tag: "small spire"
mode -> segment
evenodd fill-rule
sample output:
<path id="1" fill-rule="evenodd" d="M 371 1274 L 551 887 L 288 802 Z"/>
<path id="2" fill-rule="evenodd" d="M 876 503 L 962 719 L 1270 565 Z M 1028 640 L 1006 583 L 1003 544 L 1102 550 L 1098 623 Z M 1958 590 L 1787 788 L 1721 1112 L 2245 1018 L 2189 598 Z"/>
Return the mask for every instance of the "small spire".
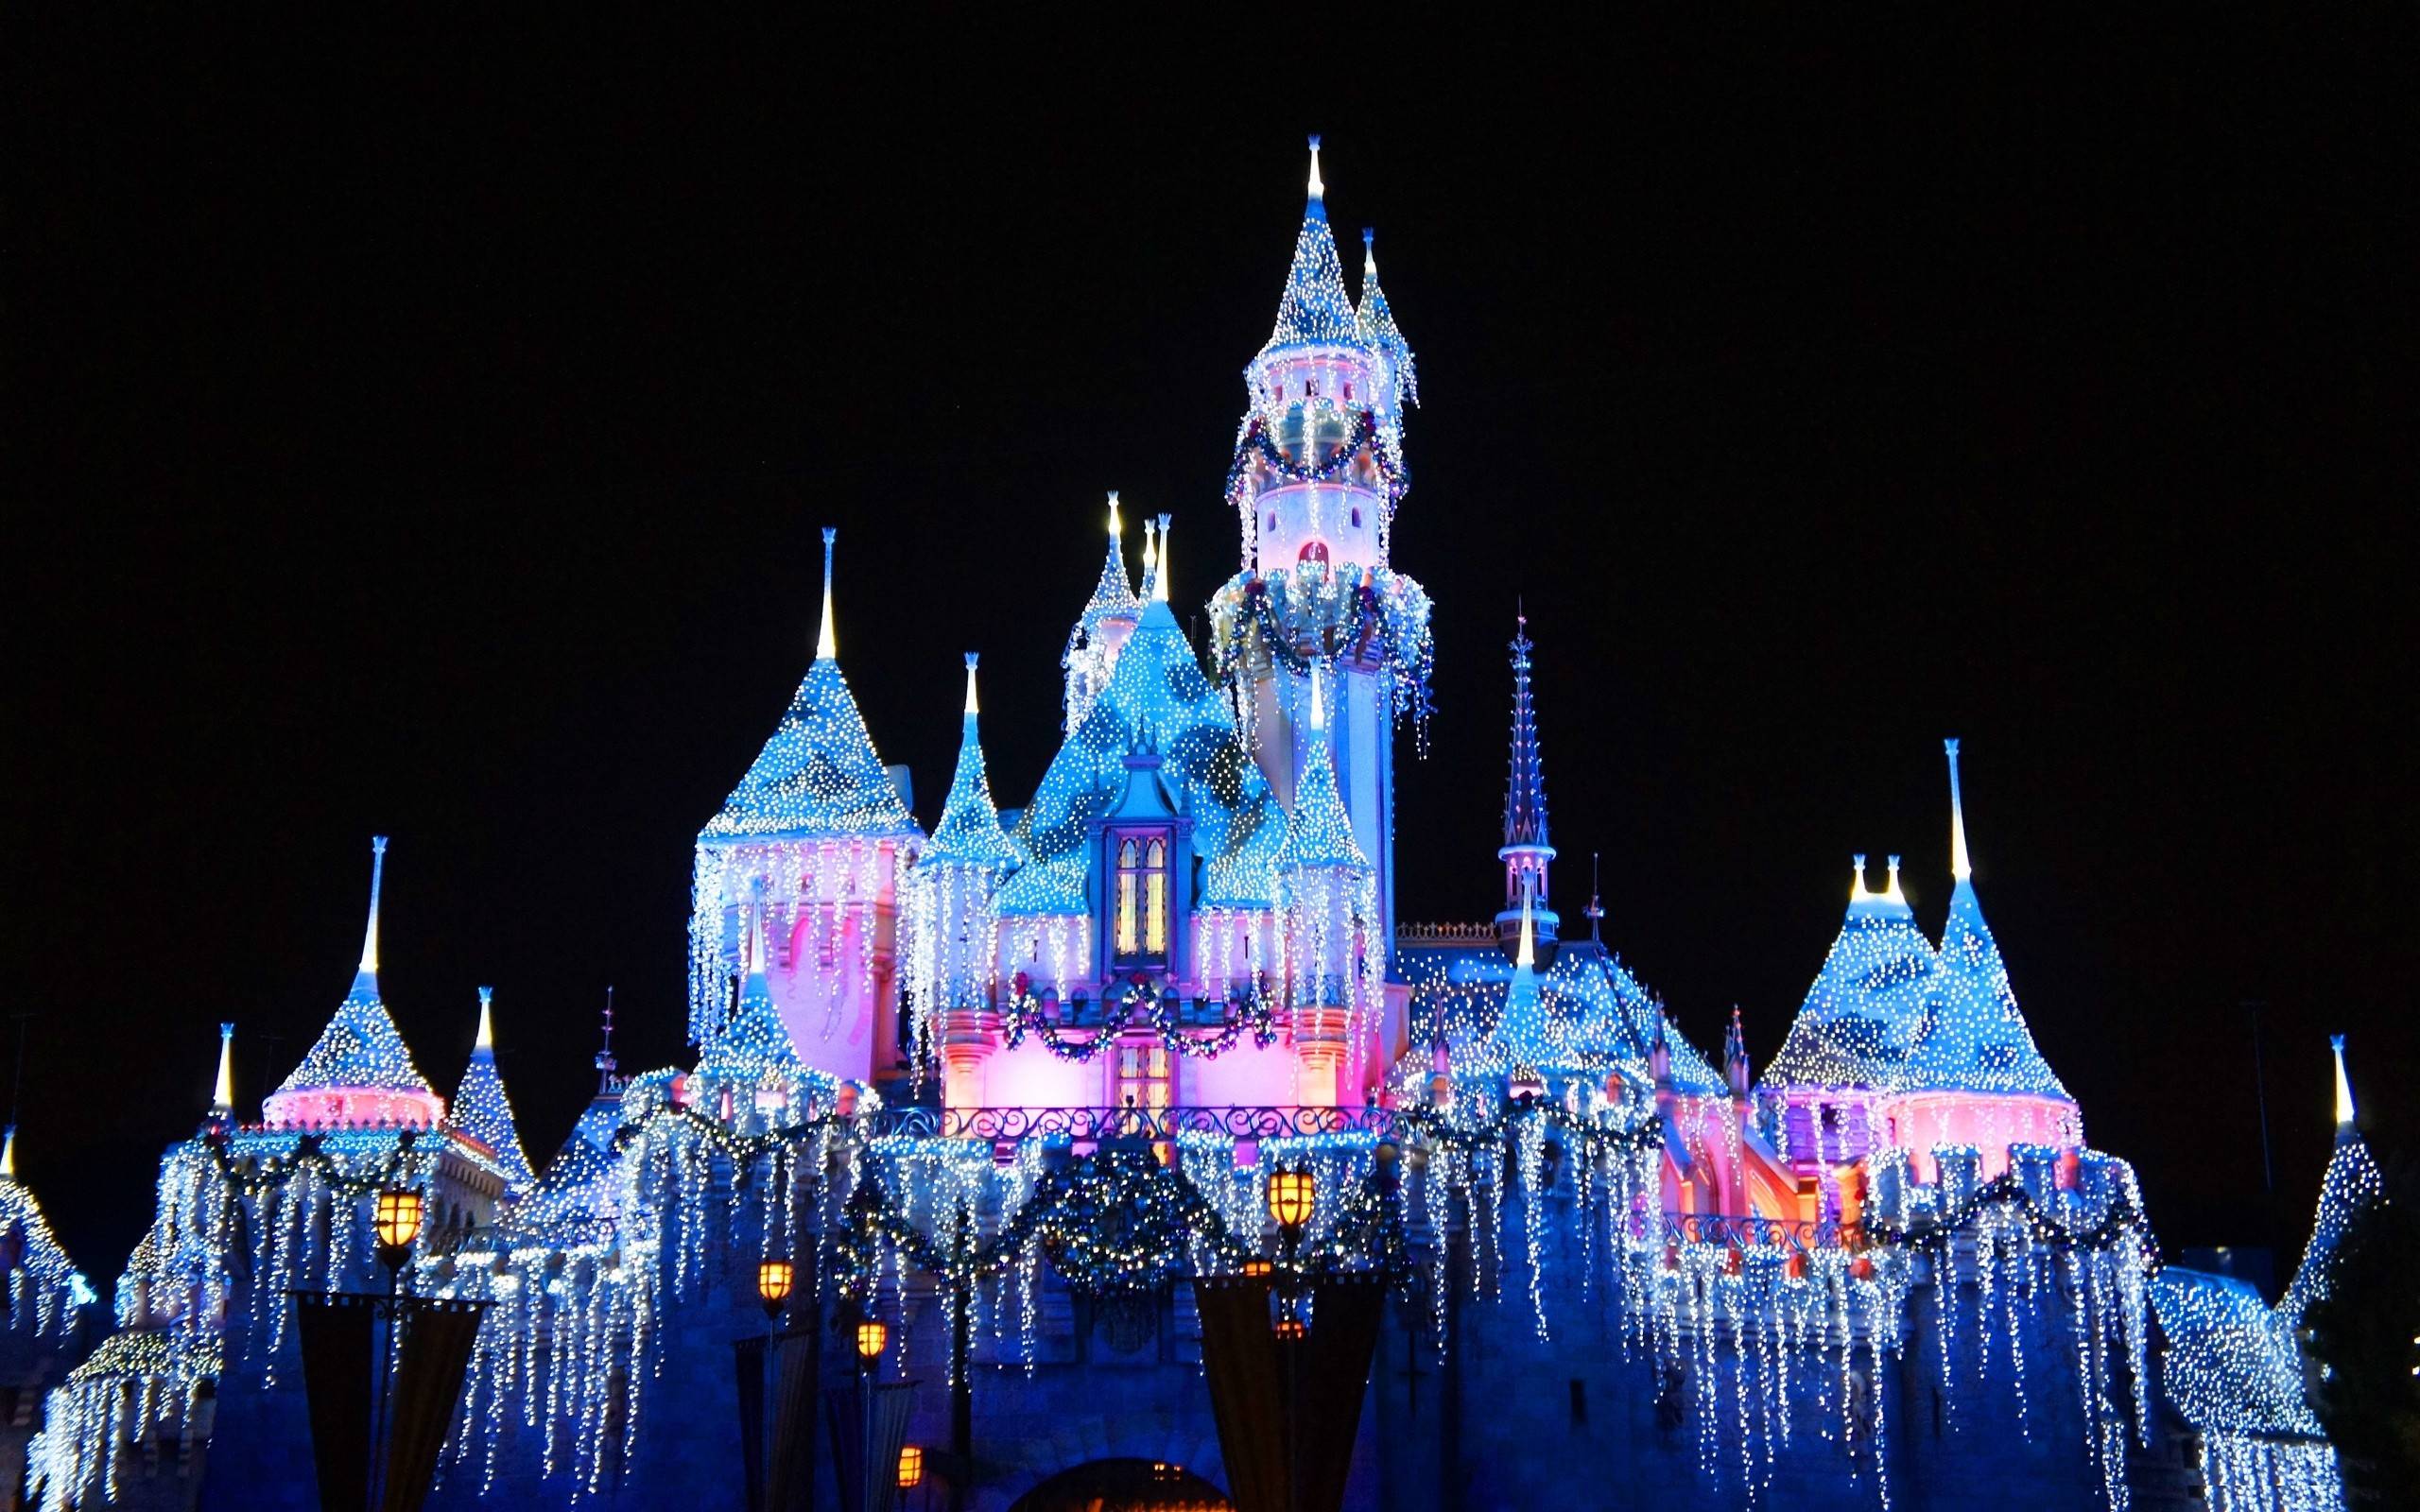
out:
<path id="1" fill-rule="evenodd" d="M 962 713 L 965 716 L 972 717 L 979 713 L 976 677 L 979 653 L 970 652 L 964 655 L 966 674 L 966 695 Z"/>
<path id="2" fill-rule="evenodd" d="M 617 1062 L 612 1051 L 611 1043 L 614 1027 L 614 987 L 609 983 L 602 1018 L 602 1043 L 594 1064 L 599 1074 L 599 1093 L 610 1091 L 612 1078 L 617 1067 Z"/>
<path id="3" fill-rule="evenodd" d="M 14 1147 L 16 1125 L 11 1124 L 6 1126 L 5 1139 L 0 1139 L 0 1178 L 14 1180 L 17 1175 L 14 1158 Z"/>
<path id="4" fill-rule="evenodd" d="M 1166 513 L 1157 517 L 1159 549 L 1156 569 L 1152 574 L 1151 602 L 1169 603 L 1171 518 Z"/>
<path id="5" fill-rule="evenodd" d="M 1852 902 L 1866 901 L 1875 895 L 1868 889 L 1865 879 L 1867 860 L 1866 853 L 1855 853 L 1853 857 L 1853 877 L 1851 896 Z"/>
<path id="6" fill-rule="evenodd" d="M 234 1026 L 233 1022 L 222 1022 L 219 1027 L 220 1040 L 212 1108 L 213 1113 L 221 1116 L 231 1115 L 233 1108 L 232 1067 L 232 1041 Z"/>
<path id="7" fill-rule="evenodd" d="M 1959 768 L 1960 741 L 1954 737 L 1944 741 L 1948 763 L 1952 803 L 1952 875 L 1957 882 L 1966 882 L 1971 876 L 1971 866 L 1963 824 Z"/>
<path id="8" fill-rule="evenodd" d="M 379 969 L 379 914 L 383 869 L 383 860 L 389 842 L 386 836 L 373 836 L 373 871 L 364 944 L 358 970 L 362 974 L 374 976 Z"/>
<path id="9" fill-rule="evenodd" d="M 1365 263 L 1364 269 L 1365 279 L 1376 277 L 1374 244 L 1374 228 L 1365 227 L 1362 232 L 1362 237 L 1365 249 Z"/>
<path id="10" fill-rule="evenodd" d="M 1601 922 L 1606 913 L 1602 905 L 1599 877 L 1599 854 L 1592 851 L 1592 889 L 1590 901 L 1582 914 L 1590 920 L 1591 939 L 1601 943 Z"/>
<path id="11" fill-rule="evenodd" d="M 1156 536 L 1157 526 L 1152 520 L 1147 518 L 1144 524 L 1145 542 L 1143 557 L 1143 576 L 1140 593 L 1141 600 L 1146 603 L 1155 600 L 1159 554 Z"/>
<path id="12" fill-rule="evenodd" d="M 1108 533 L 1114 543 L 1122 539 L 1122 527 L 1119 509 L 1119 493 L 1115 490 L 1110 490 L 1107 497 L 1108 512 Z"/>
<path id="13" fill-rule="evenodd" d="M 492 1006 L 493 987 L 482 986 L 477 988 L 479 1003 L 479 1015 L 476 1035 L 475 1040 L 475 1054 L 481 1052 L 493 1053 Z"/>
<path id="14" fill-rule="evenodd" d="M 1309 728 L 1315 732 L 1325 731 L 1326 723 L 1320 668 L 1315 664 L 1309 671 L 1310 694 Z"/>
<path id="15" fill-rule="evenodd" d="M 836 660 L 837 653 L 833 600 L 833 555 L 837 529 L 826 525 L 821 531 L 823 550 L 823 592 L 815 659 L 820 662 Z"/>
<path id="16" fill-rule="evenodd" d="M 1899 878 L 1902 858 L 1897 854 L 1888 856 L 1888 879 L 1884 897 L 1892 902 L 1904 903 L 1905 900 Z"/>
<path id="17" fill-rule="evenodd" d="M 1519 938 L 1515 964 L 1518 971 L 1534 971 L 1535 962 L 1535 930 L 1532 893 L 1525 884 L 1522 895 L 1522 909 Z"/>
<path id="18" fill-rule="evenodd" d="M 2340 1136 L 2353 1131 L 2356 1124 L 2356 1111 L 2344 1060 L 2345 1035 L 2339 1034 L 2329 1036 L 2334 1060 L 2335 1121 Z"/>
<path id="19" fill-rule="evenodd" d="M 1324 186 L 1321 176 L 1319 157 L 1321 146 L 1321 136 L 1315 133 L 1309 136 L 1310 168 L 1307 188 L 1307 197 L 1311 206 L 1323 215 Z"/>

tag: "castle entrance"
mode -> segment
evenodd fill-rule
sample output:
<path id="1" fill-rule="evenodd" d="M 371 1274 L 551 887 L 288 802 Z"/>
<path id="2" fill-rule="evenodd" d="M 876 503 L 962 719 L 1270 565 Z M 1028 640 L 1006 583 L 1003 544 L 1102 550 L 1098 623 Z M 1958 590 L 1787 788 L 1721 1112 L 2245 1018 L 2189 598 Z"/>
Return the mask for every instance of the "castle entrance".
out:
<path id="1" fill-rule="evenodd" d="M 1135 1458 L 1107 1458 L 1085 1463 L 1058 1473 L 1035 1486 L 1012 1504 L 1010 1512 L 1234 1512 L 1233 1505 L 1216 1485 L 1178 1465 Z"/>

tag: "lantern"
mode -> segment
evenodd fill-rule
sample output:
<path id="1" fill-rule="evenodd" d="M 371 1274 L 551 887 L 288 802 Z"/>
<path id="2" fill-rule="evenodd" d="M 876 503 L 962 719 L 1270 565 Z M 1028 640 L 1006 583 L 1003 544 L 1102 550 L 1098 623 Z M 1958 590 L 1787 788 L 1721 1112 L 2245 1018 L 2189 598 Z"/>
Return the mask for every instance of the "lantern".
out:
<path id="1" fill-rule="evenodd" d="M 1289 1236 L 1297 1234 L 1307 1223 L 1314 1210 L 1316 1194 L 1316 1179 L 1306 1161 L 1290 1170 L 1281 1168 L 1272 1172 L 1269 1178 L 1267 1190 L 1267 1207 L 1271 1216 Z"/>
<path id="2" fill-rule="evenodd" d="M 862 1362 L 869 1366 L 883 1353 L 888 1342 L 888 1327 L 881 1322 L 870 1319 L 857 1323 L 855 1335 L 856 1350 Z"/>
<path id="3" fill-rule="evenodd" d="M 424 1194 L 417 1190 L 398 1188 L 383 1191 L 377 1195 L 373 1226 L 383 1258 L 390 1266 L 399 1265 L 419 1236 L 423 1223 L 424 1209 Z"/>
<path id="4" fill-rule="evenodd" d="M 1273 1268 L 1270 1261 L 1259 1259 L 1245 1261 L 1239 1273 L 1246 1279 L 1262 1279 L 1270 1277 L 1272 1273 Z"/>
<path id="5" fill-rule="evenodd" d="M 786 1260 L 766 1260 L 759 1264 L 757 1280 L 759 1295 L 769 1319 L 777 1316 L 793 1288 L 795 1274 L 794 1264 Z"/>
<path id="6" fill-rule="evenodd" d="M 1291 1314 L 1288 1314 L 1279 1317 L 1274 1326 L 1274 1335 L 1279 1342 L 1288 1344 L 1300 1342 L 1305 1336 L 1305 1328 L 1301 1318 Z"/>
<path id="7" fill-rule="evenodd" d="M 920 1446 L 908 1445 L 903 1447 L 900 1452 L 896 1483 L 903 1489 L 912 1489 L 921 1485 L 924 1472 L 924 1451 Z"/>

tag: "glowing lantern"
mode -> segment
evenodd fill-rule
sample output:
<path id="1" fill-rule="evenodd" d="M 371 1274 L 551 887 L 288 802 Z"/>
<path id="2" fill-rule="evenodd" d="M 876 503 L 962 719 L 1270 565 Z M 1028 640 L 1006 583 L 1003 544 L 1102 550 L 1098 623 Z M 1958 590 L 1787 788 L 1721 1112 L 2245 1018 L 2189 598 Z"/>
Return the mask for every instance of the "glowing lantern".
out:
<path id="1" fill-rule="evenodd" d="M 870 1319 L 857 1324 L 855 1336 L 856 1350 L 862 1362 L 869 1366 L 883 1353 L 888 1342 L 888 1327 L 881 1322 Z"/>
<path id="2" fill-rule="evenodd" d="M 767 1260 L 759 1264 L 757 1281 L 760 1297 L 769 1319 L 777 1316 L 793 1288 L 795 1277 L 795 1265 L 787 1260 Z"/>
<path id="3" fill-rule="evenodd" d="M 380 1192 L 376 1200 L 373 1224 L 383 1261 L 391 1267 L 400 1265 L 420 1234 L 424 1211 L 424 1200 L 422 1193 L 416 1190 L 397 1188 Z"/>
<path id="4" fill-rule="evenodd" d="M 908 1445 L 903 1447 L 900 1452 L 896 1484 L 903 1489 L 911 1489 L 921 1485 L 924 1473 L 924 1451 L 920 1446 Z"/>
<path id="5" fill-rule="evenodd" d="M 1316 1194 L 1316 1179 L 1308 1164 L 1304 1163 L 1291 1170 L 1281 1168 L 1271 1173 L 1267 1186 L 1267 1207 L 1271 1216 L 1289 1237 L 1297 1235 L 1307 1223 L 1314 1210 Z"/>

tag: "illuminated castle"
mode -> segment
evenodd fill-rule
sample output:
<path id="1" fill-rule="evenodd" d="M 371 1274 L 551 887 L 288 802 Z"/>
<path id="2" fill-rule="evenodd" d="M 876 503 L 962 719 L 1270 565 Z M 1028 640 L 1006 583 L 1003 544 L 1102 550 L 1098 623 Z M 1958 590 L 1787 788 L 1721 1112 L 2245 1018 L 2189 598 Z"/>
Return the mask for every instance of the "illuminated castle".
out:
<path id="1" fill-rule="evenodd" d="M 1197 1280 L 1377 1276 L 1392 1297 L 1362 1409 L 1340 1419 L 1354 1454 L 1346 1505 L 1451 1509 L 1579 1498 L 1787 1506 L 2337 1506 L 2333 1455 L 2303 1401 L 2293 1324 L 2325 1286 L 2337 1234 L 2377 1191 L 2345 1100 L 2320 1228 L 2283 1304 L 2157 1263 L 2132 1170 L 2084 1143 L 2082 1112 L 2034 1046 L 1973 885 L 1955 740 L 1948 743 L 1951 901 L 1938 944 L 1919 927 L 1892 857 L 1880 891 L 1858 857 L 1845 919 L 1773 1062 L 1756 1074 L 1736 1010 L 1718 1064 L 1688 1043 L 1629 966 L 1557 912 L 1540 698 L 1527 618 L 1515 622 L 1503 840 L 1470 924 L 1401 923 L 1394 890 L 1396 736 L 1423 734 L 1433 650 L 1427 593 L 1391 565 L 1416 369 L 1368 250 L 1353 298 L 1330 227 L 1314 142 L 1308 199 L 1270 336 L 1252 359 L 1226 492 L 1240 536 L 1239 569 L 1210 593 L 1206 656 L 1179 624 L 1188 565 L 1165 514 L 1148 521 L 1138 590 L 1112 494 L 1106 556 L 1062 657 L 1063 743 L 1024 808 L 999 809 L 980 745 L 977 658 L 968 655 L 956 770 L 929 830 L 868 730 L 840 667 L 834 533 L 827 529 L 815 656 L 769 741 L 695 842 L 686 985 L 693 1062 L 628 1077 L 601 1052 L 596 1096 L 554 1158 L 532 1168 L 493 1057 L 492 1000 L 481 989 L 476 1047 L 449 1102 L 417 1070 L 378 993 L 380 841 L 361 965 L 325 1034 L 249 1125 L 238 1120 L 224 1033 L 214 1108 L 163 1160 L 155 1221 L 117 1283 L 117 1333 L 51 1394 L 31 1461 L 45 1505 L 313 1505 L 289 1291 L 376 1285 L 370 1206 L 400 1182 L 428 1201 L 408 1277 L 416 1293 L 488 1304 L 433 1505 L 745 1505 L 731 1341 L 756 1334 L 759 1264 L 797 1267 L 787 1315 L 813 1351 L 834 1319 L 884 1319 L 901 1342 L 879 1369 L 920 1382 L 904 1432 L 982 1509 L 1099 1501 L 1139 1466 L 1148 1490 L 1118 1504 L 1202 1504 L 1234 1478 L 1204 1399 Z M 1276 1172 L 1312 1192 L 1303 1245 L 1276 1244 L 1269 1202 Z"/>

